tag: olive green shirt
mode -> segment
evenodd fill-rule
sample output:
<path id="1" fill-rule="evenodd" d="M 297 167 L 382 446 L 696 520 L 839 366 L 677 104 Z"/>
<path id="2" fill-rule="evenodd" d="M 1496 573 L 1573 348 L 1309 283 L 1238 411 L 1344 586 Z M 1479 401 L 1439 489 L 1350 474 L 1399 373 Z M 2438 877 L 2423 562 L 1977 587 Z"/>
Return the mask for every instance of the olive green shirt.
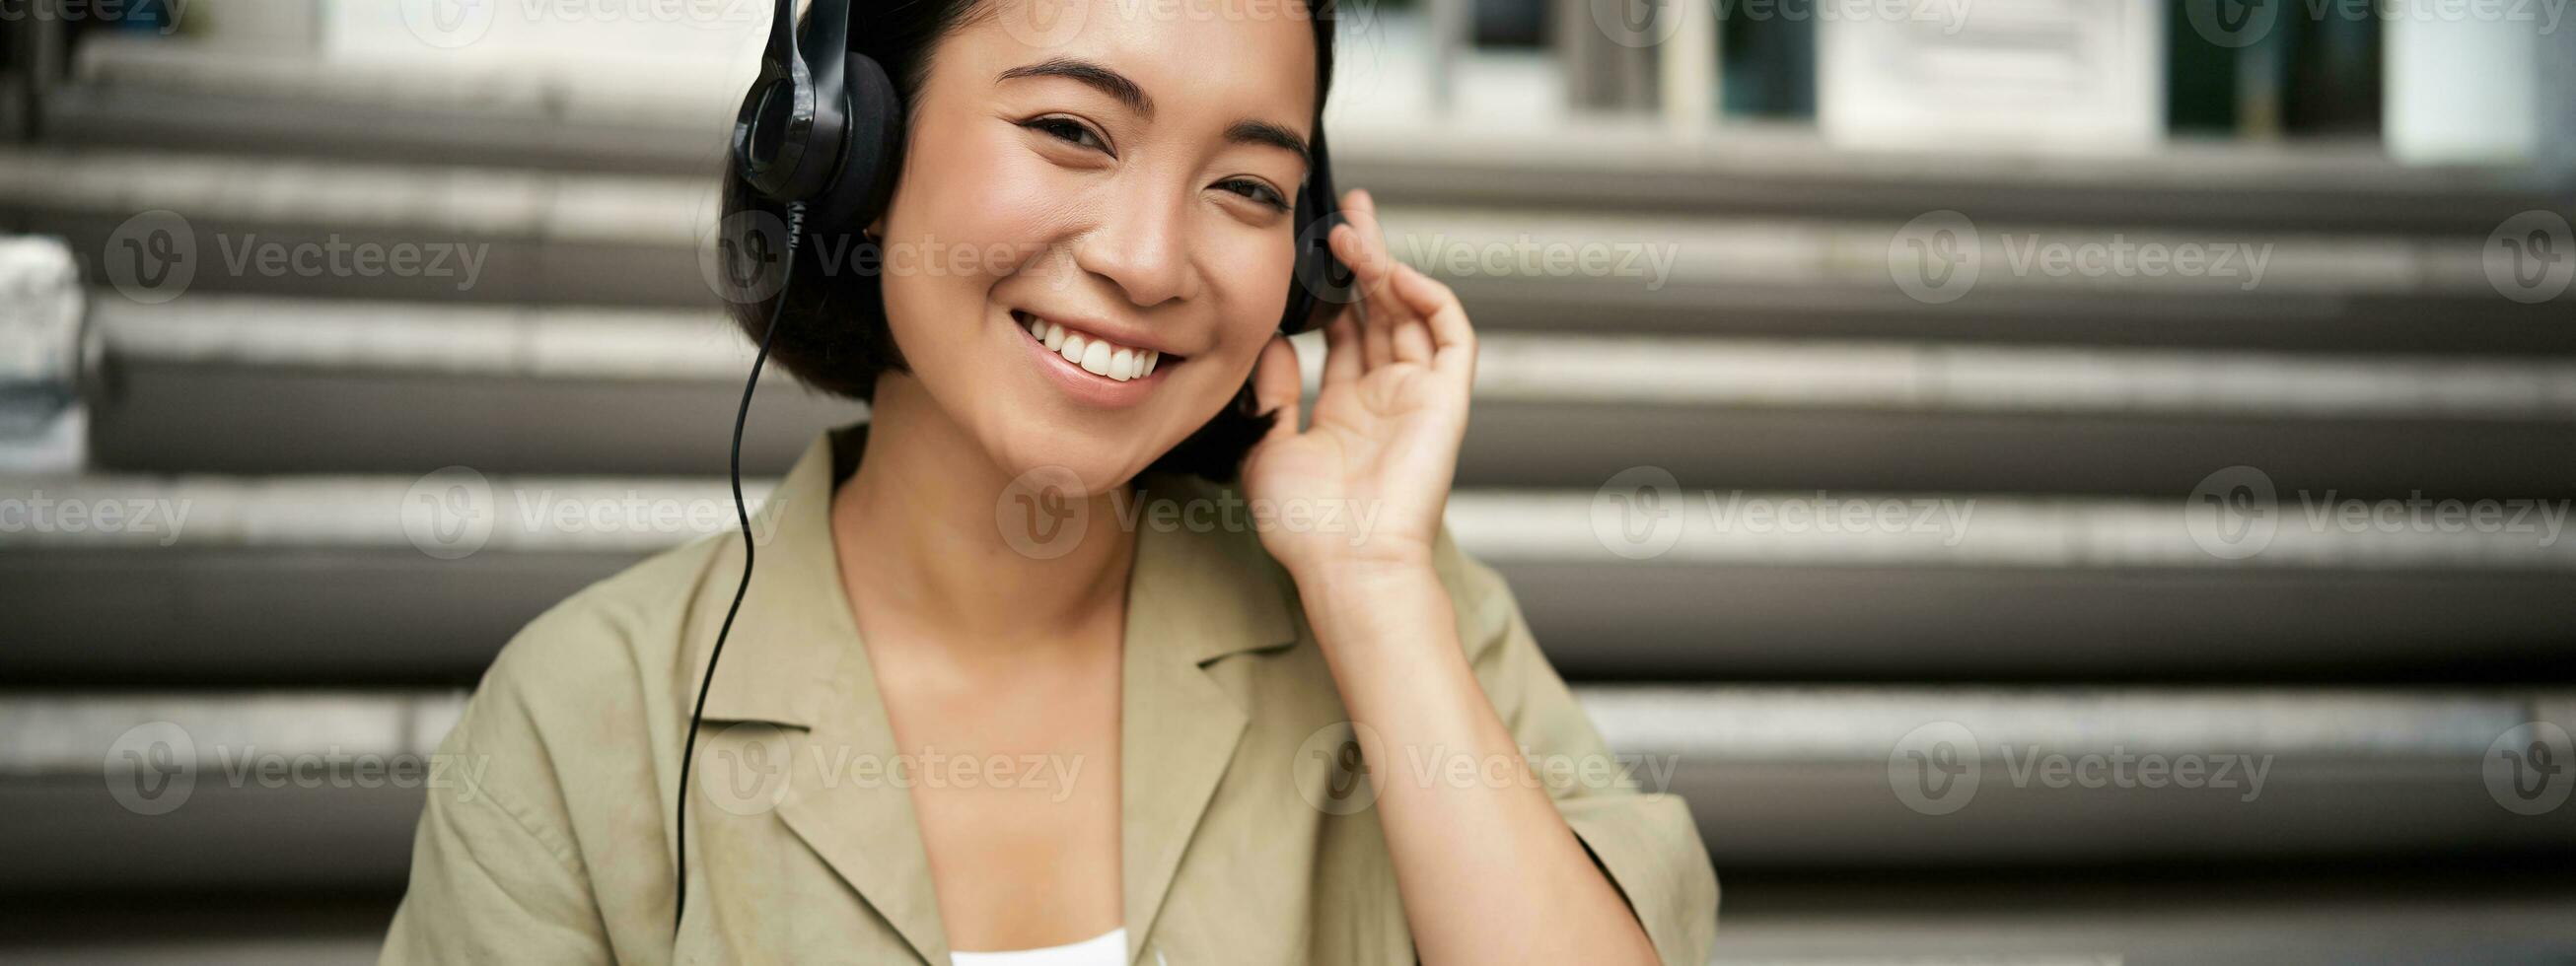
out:
<path id="1" fill-rule="evenodd" d="M 674 933 L 674 792 L 693 698 L 742 568 L 741 537 L 727 532 L 659 554 L 577 593 L 533 620 L 503 648 L 438 753 L 475 759 L 479 782 L 431 792 L 417 828 L 409 885 L 383 948 L 383 963 L 946 963 L 949 952 L 906 777 L 925 774 L 900 757 L 841 582 L 829 525 L 830 494 L 855 466 L 864 425 L 820 435 L 756 514 L 757 569 L 709 693 L 692 769 L 686 918 Z M 1193 515 L 1139 515 L 1122 659 L 1121 880 L 1131 963 L 1412 963 L 1416 955 L 1368 781 L 1422 780 L 1414 763 L 1354 762 L 1345 709 L 1287 578 L 1250 529 L 1190 525 Z M 1548 785 L 1562 816 L 1626 898 L 1666 964 L 1707 962 L 1715 934 L 1718 884 L 1691 815 L 1678 796 L 1642 793 L 1619 771 L 1591 766 L 1616 761 L 1534 642 L 1505 583 L 1442 532 L 1437 560 L 1475 676 Z M 1234 493 L 1202 480 L 1154 474 L 1138 480 L 1150 499 L 1215 500 Z"/>

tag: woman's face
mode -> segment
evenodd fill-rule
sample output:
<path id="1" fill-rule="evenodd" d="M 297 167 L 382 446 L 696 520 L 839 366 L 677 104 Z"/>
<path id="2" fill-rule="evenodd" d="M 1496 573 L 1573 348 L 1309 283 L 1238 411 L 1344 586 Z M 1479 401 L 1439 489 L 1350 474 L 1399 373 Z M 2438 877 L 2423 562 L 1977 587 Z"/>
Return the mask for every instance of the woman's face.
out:
<path id="1" fill-rule="evenodd" d="M 893 335 L 912 372 L 885 374 L 875 391 L 880 413 L 932 404 L 1012 477 L 1048 466 L 1068 469 L 1092 493 L 1120 485 L 1181 441 L 1232 400 L 1276 326 L 1289 293 L 1295 226 L 1292 212 L 1316 107 L 1314 39 L 1301 4 L 1142 4 L 1131 0 L 993 0 L 987 13 L 937 46 L 910 127 L 902 175 L 878 232 L 886 247 L 883 286 Z"/>

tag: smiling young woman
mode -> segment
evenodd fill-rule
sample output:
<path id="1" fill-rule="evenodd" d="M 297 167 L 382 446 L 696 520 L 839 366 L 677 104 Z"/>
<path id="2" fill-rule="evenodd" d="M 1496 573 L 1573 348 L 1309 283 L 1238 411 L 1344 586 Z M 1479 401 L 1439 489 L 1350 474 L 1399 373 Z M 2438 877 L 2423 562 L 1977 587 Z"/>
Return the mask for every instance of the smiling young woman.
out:
<path id="1" fill-rule="evenodd" d="M 1706 851 L 1681 801 L 1635 788 L 1540 652 L 1499 576 L 1458 551 L 1440 523 L 1467 417 L 1477 347 L 1468 316 L 1447 287 L 1390 259 L 1368 194 L 1350 191 L 1328 245 L 1357 274 L 1357 301 L 1327 307 L 1322 389 L 1303 420 L 1296 353 L 1278 333 L 1299 231 L 1292 205 L 1313 161 L 1332 56 L 1329 5 L 949 0 L 856 7 L 850 47 L 882 63 L 905 105 L 899 178 L 863 221 L 877 272 L 855 272 L 831 238 L 798 248 L 796 282 L 739 313 L 783 365 L 812 387 L 871 401 L 871 420 L 819 437 L 761 508 L 759 566 L 705 700 L 690 789 L 675 787 L 696 690 L 745 559 L 740 537 L 704 538 L 591 587 L 540 616 L 502 651 L 440 753 L 483 761 L 475 787 L 434 791 L 419 825 L 410 887 L 385 944 L 385 962 L 1356 963 L 1705 962 L 1714 935 L 1717 892 Z M 731 182 L 726 214 L 779 212 Z M 687 901 L 674 928 L 680 842 L 686 841 Z M 673 792 L 693 795 L 682 836 Z"/>

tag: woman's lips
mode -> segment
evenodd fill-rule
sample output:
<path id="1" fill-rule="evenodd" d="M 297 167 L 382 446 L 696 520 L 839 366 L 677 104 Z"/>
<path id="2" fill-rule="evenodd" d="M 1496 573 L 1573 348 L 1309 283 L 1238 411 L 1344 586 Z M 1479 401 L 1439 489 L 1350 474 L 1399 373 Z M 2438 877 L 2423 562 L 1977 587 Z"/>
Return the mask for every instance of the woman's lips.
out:
<path id="1" fill-rule="evenodd" d="M 1095 407 L 1114 408 L 1140 403 L 1175 365 L 1182 363 L 1183 357 L 1164 355 L 1146 349 L 1142 374 L 1138 374 L 1137 350 L 1106 342 L 1018 312 L 1011 313 L 1016 326 L 1022 332 L 1034 362 L 1049 380 L 1078 402 Z M 1086 368 L 1083 363 L 1095 354 L 1093 346 L 1098 345 L 1098 364 L 1103 371 L 1115 368 L 1121 348 L 1126 351 L 1127 378 L 1119 379 Z M 1067 346 L 1076 346 L 1083 358 L 1080 362 L 1065 355 Z"/>
<path id="2" fill-rule="evenodd" d="M 1058 323 L 1015 310 L 1012 317 L 1020 326 L 1049 350 L 1058 352 L 1066 361 L 1093 375 L 1120 383 L 1150 376 L 1158 367 L 1162 354 L 1155 350 L 1124 346 L 1090 333 L 1069 329 Z"/>

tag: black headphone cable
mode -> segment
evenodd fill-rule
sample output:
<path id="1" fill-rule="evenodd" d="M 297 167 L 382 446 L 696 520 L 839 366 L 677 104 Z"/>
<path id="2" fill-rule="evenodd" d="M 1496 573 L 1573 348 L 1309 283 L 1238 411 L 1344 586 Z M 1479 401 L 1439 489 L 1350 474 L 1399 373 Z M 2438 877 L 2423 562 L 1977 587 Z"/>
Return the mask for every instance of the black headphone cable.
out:
<path id="1" fill-rule="evenodd" d="M 731 628 L 740 608 L 753 573 L 755 545 L 742 492 L 741 475 L 741 444 L 748 411 L 763 368 L 779 331 L 801 236 L 805 211 L 803 202 L 790 202 L 781 283 L 737 411 L 731 438 L 730 475 L 732 494 L 743 539 L 745 561 L 740 581 L 710 654 L 693 709 L 679 774 L 675 823 L 677 828 L 674 920 L 675 938 L 684 913 L 687 887 L 686 858 L 686 810 L 689 777 L 696 739 L 714 673 Z"/>

